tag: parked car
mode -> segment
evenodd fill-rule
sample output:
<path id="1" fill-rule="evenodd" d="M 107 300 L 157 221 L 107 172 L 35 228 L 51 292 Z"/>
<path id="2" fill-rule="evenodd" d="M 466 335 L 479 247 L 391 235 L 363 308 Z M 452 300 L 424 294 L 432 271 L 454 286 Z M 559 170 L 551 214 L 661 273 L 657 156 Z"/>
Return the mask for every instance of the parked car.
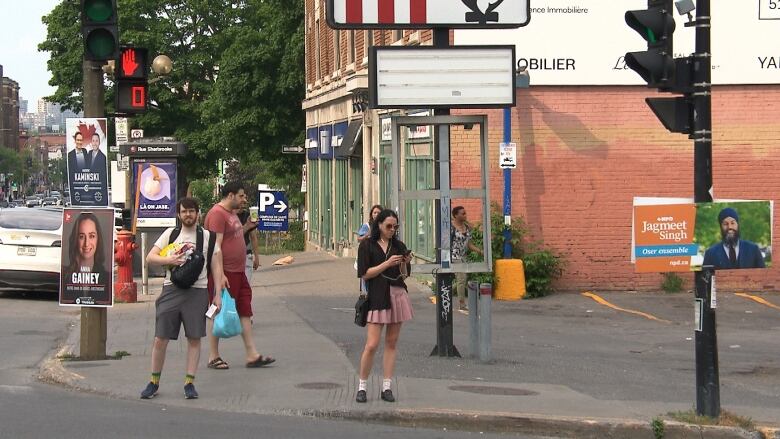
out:
<path id="1" fill-rule="evenodd" d="M 41 200 L 42 199 L 37 196 L 33 195 L 34 196 L 27 197 L 25 200 L 25 206 L 28 207 L 36 207 L 41 205 Z"/>
<path id="2" fill-rule="evenodd" d="M 58 205 L 59 199 L 55 197 L 47 197 L 42 200 L 42 201 L 41 205 L 45 207 L 46 206 L 54 206 Z"/>
<path id="3" fill-rule="evenodd" d="M 54 209 L 42 209 L 33 215 L 19 209 L 0 210 L 0 260 L 4 262 L 0 267 L 0 287 L 28 289 L 38 291 L 58 291 L 61 254 L 62 224 L 62 212 Z"/>

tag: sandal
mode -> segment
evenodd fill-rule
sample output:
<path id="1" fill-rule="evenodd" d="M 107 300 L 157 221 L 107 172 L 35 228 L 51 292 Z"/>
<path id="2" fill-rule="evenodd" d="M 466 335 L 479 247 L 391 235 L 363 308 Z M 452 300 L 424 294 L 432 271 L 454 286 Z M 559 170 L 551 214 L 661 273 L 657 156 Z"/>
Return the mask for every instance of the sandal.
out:
<path id="1" fill-rule="evenodd" d="M 249 368 L 256 368 L 265 366 L 270 364 L 276 361 L 277 360 L 273 358 L 260 355 L 256 360 L 246 363 L 246 367 Z"/>
<path id="2" fill-rule="evenodd" d="M 211 369 L 222 370 L 230 369 L 228 363 L 224 361 L 221 357 L 218 357 L 208 362 L 207 367 Z"/>

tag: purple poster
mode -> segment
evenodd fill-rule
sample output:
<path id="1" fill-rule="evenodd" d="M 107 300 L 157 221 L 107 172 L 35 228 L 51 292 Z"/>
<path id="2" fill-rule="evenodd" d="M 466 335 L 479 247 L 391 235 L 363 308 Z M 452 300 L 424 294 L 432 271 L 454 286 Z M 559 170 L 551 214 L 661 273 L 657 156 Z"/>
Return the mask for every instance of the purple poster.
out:
<path id="1" fill-rule="evenodd" d="M 177 164 L 175 160 L 135 160 L 133 164 L 133 182 L 136 218 L 136 227 L 145 228 L 172 227 L 176 225 L 176 217 L 175 206 L 177 201 L 176 194 L 177 187 L 176 174 Z"/>

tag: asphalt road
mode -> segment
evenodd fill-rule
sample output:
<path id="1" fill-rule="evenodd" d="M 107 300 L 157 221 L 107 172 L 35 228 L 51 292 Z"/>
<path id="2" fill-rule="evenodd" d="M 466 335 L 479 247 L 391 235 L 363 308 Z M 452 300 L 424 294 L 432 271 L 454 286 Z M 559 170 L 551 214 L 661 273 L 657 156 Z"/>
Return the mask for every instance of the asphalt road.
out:
<path id="1" fill-rule="evenodd" d="M 412 377 L 523 383 L 551 383 L 564 385 L 600 399 L 674 402 L 695 404 L 694 318 L 692 293 L 652 294 L 614 293 L 600 295 L 616 306 L 645 312 L 659 320 L 654 320 L 634 314 L 617 311 L 580 294 L 557 294 L 546 298 L 513 302 L 493 302 L 493 363 L 483 364 L 471 358 L 443 358 L 429 356 L 435 342 L 435 307 L 421 292 L 411 295 L 417 316 L 402 329 L 396 375 Z M 718 328 L 720 363 L 721 401 L 726 408 L 730 405 L 780 407 L 780 389 L 776 384 L 780 376 L 780 311 L 724 291 L 718 297 Z M 282 295 L 289 306 L 319 332 L 335 341 L 345 352 L 356 367 L 365 337 L 364 330 L 351 324 L 355 294 L 348 292 L 327 296 L 311 293 L 319 286 L 301 284 L 294 293 L 288 285 L 269 286 L 278 294 Z M 464 356 L 468 356 L 468 318 L 455 312 L 455 344 Z M 775 304 L 780 304 L 780 296 L 765 296 Z"/>
<path id="2" fill-rule="evenodd" d="M 295 417 L 273 416 L 220 412 L 217 408 L 213 410 L 189 409 L 137 401 L 120 400 L 63 389 L 36 382 L 37 365 L 58 343 L 65 334 L 70 321 L 79 315 L 76 308 L 59 308 L 54 296 L 0 291 L 0 361 L 0 438 L 75 438 L 98 437 L 133 438 L 190 438 L 194 437 L 267 438 L 424 438 L 462 439 L 508 437 L 503 435 L 403 427 Z M 528 439 L 542 439 L 526 436 L 510 436 Z"/>

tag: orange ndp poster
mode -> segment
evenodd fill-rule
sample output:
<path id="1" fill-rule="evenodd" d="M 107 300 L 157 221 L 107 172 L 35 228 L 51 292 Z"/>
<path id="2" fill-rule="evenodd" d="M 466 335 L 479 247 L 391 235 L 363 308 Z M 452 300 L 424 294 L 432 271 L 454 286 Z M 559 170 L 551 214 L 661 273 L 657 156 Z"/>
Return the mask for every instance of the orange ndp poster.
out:
<path id="1" fill-rule="evenodd" d="M 697 258 L 699 247 L 695 242 L 696 205 L 692 202 L 677 204 L 634 205 L 633 244 L 632 258 L 635 262 L 635 272 L 686 272 L 692 269 L 692 257 Z"/>

